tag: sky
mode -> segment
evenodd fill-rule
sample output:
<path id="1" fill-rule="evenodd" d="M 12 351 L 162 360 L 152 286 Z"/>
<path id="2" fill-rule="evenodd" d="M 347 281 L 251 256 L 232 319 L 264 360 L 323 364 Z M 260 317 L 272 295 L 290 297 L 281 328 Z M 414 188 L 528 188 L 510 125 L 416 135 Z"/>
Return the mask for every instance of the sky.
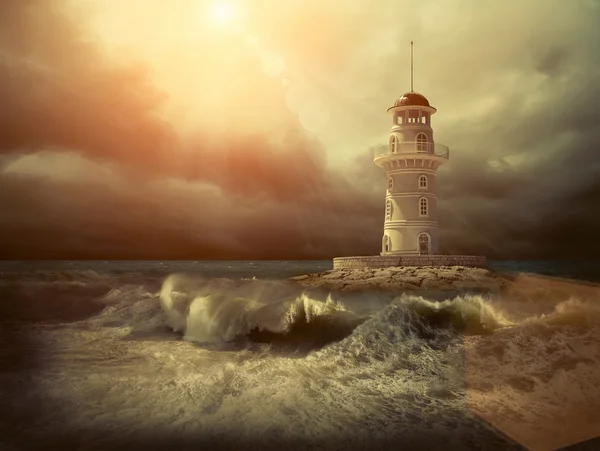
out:
<path id="1" fill-rule="evenodd" d="M 373 164 L 370 147 L 387 142 L 392 120 L 385 110 L 410 87 L 410 40 L 415 42 L 415 88 L 439 110 L 432 120 L 436 141 L 450 147 L 450 161 L 438 171 L 441 253 L 486 255 L 491 259 L 559 259 L 600 258 L 600 0 L 376 0 L 169 0 L 2 0 L 0 8 L 0 253 L 4 259 L 327 259 L 335 256 L 379 254 L 383 229 L 386 180 L 382 169 Z"/>

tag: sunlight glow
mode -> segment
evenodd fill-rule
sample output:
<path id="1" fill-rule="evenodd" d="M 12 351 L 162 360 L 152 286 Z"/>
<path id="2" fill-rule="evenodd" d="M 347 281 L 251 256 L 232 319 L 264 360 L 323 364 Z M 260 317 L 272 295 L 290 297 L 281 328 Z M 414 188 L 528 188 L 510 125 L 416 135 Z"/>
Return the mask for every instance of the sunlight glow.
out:
<path id="1" fill-rule="evenodd" d="M 210 17 L 213 22 L 222 25 L 230 24 L 234 20 L 235 16 L 235 12 L 232 4 L 224 1 L 218 1 L 213 4 L 210 11 Z"/>

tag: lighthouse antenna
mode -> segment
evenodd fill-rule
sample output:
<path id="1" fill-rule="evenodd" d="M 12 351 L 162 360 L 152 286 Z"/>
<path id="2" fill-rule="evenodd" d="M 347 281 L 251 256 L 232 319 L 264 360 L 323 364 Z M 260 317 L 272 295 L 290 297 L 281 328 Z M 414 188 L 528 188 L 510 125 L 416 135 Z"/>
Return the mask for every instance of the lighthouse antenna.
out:
<path id="1" fill-rule="evenodd" d="M 414 76 L 414 55 L 413 48 L 414 44 L 412 40 L 411 43 L 411 92 L 414 92 L 413 86 Z"/>

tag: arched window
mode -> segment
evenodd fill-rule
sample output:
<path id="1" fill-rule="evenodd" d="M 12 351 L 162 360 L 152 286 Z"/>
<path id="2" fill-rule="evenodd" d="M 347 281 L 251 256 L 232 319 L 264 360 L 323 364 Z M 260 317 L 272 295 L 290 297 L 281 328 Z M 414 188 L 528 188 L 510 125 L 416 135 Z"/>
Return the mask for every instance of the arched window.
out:
<path id="1" fill-rule="evenodd" d="M 383 251 L 386 252 L 390 252 L 391 250 L 391 240 L 388 235 L 384 235 L 383 238 Z"/>
<path id="2" fill-rule="evenodd" d="M 387 200 L 386 203 L 386 221 L 389 220 L 391 220 L 392 216 L 392 204 L 391 200 Z"/>
<path id="3" fill-rule="evenodd" d="M 424 197 L 421 197 L 419 201 L 419 215 L 422 216 L 428 216 L 428 199 Z"/>
<path id="4" fill-rule="evenodd" d="M 430 236 L 426 233 L 420 233 L 418 237 L 418 249 L 420 254 L 429 254 L 430 252 Z"/>
<path id="5" fill-rule="evenodd" d="M 396 153 L 396 141 L 397 143 L 396 137 L 395 135 L 391 135 L 389 140 L 390 148 L 390 152 L 392 153 Z"/>
<path id="6" fill-rule="evenodd" d="M 394 178 L 390 177 L 388 179 L 388 190 L 391 190 L 393 187 L 393 179 Z"/>
<path id="7" fill-rule="evenodd" d="M 427 189 L 428 185 L 428 183 L 427 176 L 423 175 L 422 174 L 419 178 L 419 188 L 422 189 Z"/>
<path id="8" fill-rule="evenodd" d="M 416 138 L 416 142 L 417 152 L 421 153 L 425 153 L 428 152 L 428 141 L 427 136 L 423 133 L 419 133 Z"/>

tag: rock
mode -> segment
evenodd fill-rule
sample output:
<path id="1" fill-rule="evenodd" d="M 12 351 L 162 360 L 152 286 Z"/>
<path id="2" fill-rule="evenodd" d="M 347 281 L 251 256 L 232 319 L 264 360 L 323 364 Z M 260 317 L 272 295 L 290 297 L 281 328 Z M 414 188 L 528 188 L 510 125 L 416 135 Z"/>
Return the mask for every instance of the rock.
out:
<path id="1" fill-rule="evenodd" d="M 417 287 L 418 288 L 421 284 L 423 280 L 423 279 L 418 277 L 412 276 L 404 276 L 396 275 L 391 279 L 392 283 L 395 283 L 401 285 L 412 285 Z"/>
<path id="2" fill-rule="evenodd" d="M 342 282 L 330 282 L 326 284 L 325 283 L 324 287 L 332 291 L 340 291 L 343 289 L 346 284 Z"/>
<path id="3" fill-rule="evenodd" d="M 314 288 L 325 288 L 332 291 L 339 291 L 350 292 L 368 290 L 410 291 L 421 290 L 453 290 L 466 291 L 470 290 L 498 292 L 510 281 L 484 268 L 476 268 L 452 266 L 434 267 L 416 267 L 363 268 L 335 270 L 309 275 L 293 277 L 288 280 L 304 286 Z"/>
<path id="4" fill-rule="evenodd" d="M 347 284 L 339 291 L 348 292 L 355 292 L 362 291 L 366 289 L 366 287 L 356 284 Z"/>
<path id="5" fill-rule="evenodd" d="M 421 283 L 420 288 L 425 289 L 440 289 L 444 287 L 444 286 L 448 287 L 448 284 L 442 280 L 429 276 L 424 279 Z"/>

